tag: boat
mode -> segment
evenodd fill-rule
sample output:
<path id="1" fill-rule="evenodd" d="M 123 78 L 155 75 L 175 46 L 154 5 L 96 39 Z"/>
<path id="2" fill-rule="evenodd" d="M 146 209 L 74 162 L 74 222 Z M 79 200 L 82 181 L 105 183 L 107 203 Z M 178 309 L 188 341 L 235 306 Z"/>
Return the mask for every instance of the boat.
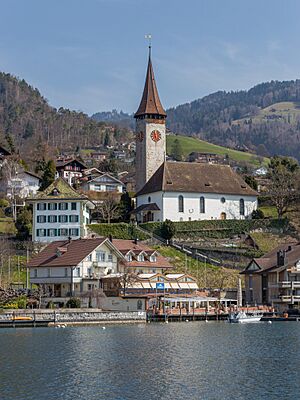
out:
<path id="1" fill-rule="evenodd" d="M 229 316 L 228 321 L 231 323 L 249 323 L 258 322 L 261 320 L 262 316 L 262 314 L 255 313 L 253 314 L 246 314 L 245 311 L 237 311 L 239 312 L 234 312 L 229 314 Z"/>
<path id="2" fill-rule="evenodd" d="M 33 320 L 33 318 L 28 316 L 13 316 L 12 315 L 11 320 L 16 321 L 29 321 Z"/>

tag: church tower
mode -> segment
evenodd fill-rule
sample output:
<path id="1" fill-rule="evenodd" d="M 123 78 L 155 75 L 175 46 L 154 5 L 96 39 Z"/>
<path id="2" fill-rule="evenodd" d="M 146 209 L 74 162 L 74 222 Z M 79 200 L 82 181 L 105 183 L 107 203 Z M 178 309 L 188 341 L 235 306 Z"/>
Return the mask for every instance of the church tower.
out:
<path id="1" fill-rule="evenodd" d="M 138 192 L 145 184 L 162 164 L 165 160 L 166 148 L 166 128 L 165 123 L 166 117 L 166 113 L 161 104 L 156 86 L 151 59 L 151 46 L 149 46 L 149 56 L 148 65 L 144 89 L 141 101 L 138 109 L 134 116 L 136 120 L 136 191 Z"/>

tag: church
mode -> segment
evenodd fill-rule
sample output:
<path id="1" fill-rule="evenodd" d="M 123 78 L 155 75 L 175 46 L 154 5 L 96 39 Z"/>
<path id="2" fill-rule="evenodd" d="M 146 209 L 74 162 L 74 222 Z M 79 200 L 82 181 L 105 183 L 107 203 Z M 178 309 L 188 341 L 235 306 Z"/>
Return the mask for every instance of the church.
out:
<path id="1" fill-rule="evenodd" d="M 134 116 L 136 120 L 136 206 L 134 213 L 138 222 L 163 221 L 167 219 L 174 221 L 185 221 L 219 219 L 240 219 L 251 218 L 252 212 L 257 209 L 257 192 L 250 188 L 237 173 L 232 170 L 230 166 L 225 165 L 184 162 L 166 161 L 166 113 L 161 103 L 155 81 L 151 57 L 151 47 L 149 47 L 149 58 L 144 89 L 141 101 L 137 111 Z"/>

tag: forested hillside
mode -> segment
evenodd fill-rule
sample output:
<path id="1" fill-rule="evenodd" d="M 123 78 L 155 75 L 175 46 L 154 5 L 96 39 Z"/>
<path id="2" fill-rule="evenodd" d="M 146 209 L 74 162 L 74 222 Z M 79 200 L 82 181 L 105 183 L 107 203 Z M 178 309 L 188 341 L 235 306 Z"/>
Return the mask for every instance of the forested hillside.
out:
<path id="1" fill-rule="evenodd" d="M 283 82 L 275 81 L 260 84 L 247 91 L 229 92 L 217 92 L 198 100 L 167 110 L 169 128 L 174 131 L 190 135 L 197 135 L 206 140 L 229 147 L 246 147 L 263 156 L 278 154 L 290 155 L 299 158 L 300 150 L 300 114 L 297 116 L 298 103 L 300 99 L 300 80 Z M 254 118 L 263 113 L 262 109 L 281 102 L 293 102 L 292 107 L 283 114 L 278 115 L 276 107 L 271 108 L 271 113 L 261 118 Z M 293 117 L 289 116 L 289 110 Z"/>
<path id="2" fill-rule="evenodd" d="M 46 99 L 42 97 L 39 91 L 29 85 L 23 80 L 18 79 L 10 74 L 0 73 L 0 136 L 1 144 L 11 148 L 10 149 L 20 153 L 23 158 L 27 159 L 34 156 L 34 151 L 41 151 L 42 146 L 53 152 L 57 152 L 69 150 L 74 151 L 78 148 L 94 146 L 109 142 L 112 143 L 126 137 L 128 130 L 120 128 L 104 122 L 97 122 L 89 117 L 84 113 L 62 108 L 56 109 L 52 107 L 48 104 Z"/>
<path id="3" fill-rule="evenodd" d="M 194 135 L 212 143 L 238 149 L 247 149 L 262 156 L 267 156 L 277 154 L 288 155 L 300 158 L 300 80 L 294 81 L 273 81 L 260 84 L 247 91 L 226 92 L 220 91 L 194 101 L 167 110 L 167 125 L 170 130 L 181 135 Z M 130 121 L 131 116 L 124 113 L 118 113 L 114 110 L 113 112 L 95 114 L 96 120 L 106 120 L 118 122 Z"/>

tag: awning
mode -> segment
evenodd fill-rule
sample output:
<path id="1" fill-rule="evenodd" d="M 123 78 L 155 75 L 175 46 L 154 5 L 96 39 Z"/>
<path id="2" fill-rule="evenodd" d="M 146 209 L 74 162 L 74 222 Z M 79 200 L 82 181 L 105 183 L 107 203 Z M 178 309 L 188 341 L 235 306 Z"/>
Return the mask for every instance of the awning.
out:
<path id="1" fill-rule="evenodd" d="M 188 283 L 189 288 L 192 289 L 198 289 L 198 287 L 197 283 L 193 282 L 194 283 Z"/>
<path id="2" fill-rule="evenodd" d="M 179 282 L 179 285 L 181 289 L 190 289 L 189 285 L 190 284 L 186 283 Z"/>
<path id="3" fill-rule="evenodd" d="M 180 289 L 179 284 L 176 282 L 171 282 L 170 284 L 173 289 Z"/>

